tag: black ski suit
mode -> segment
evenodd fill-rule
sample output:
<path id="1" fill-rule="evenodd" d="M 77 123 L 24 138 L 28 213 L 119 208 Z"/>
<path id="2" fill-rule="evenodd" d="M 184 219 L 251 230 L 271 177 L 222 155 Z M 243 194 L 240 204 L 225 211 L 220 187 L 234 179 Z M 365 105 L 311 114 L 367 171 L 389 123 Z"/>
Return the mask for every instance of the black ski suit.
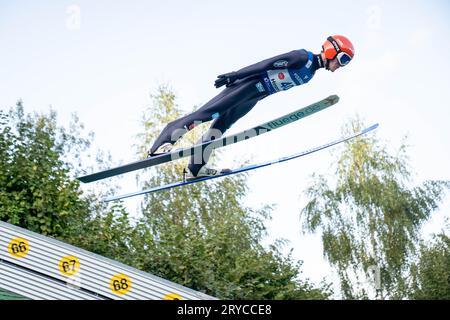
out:
<path id="1" fill-rule="evenodd" d="M 256 104 L 260 100 L 273 93 L 306 83 L 313 77 L 316 70 L 324 65 L 319 55 L 315 55 L 305 50 L 295 50 L 262 61 L 244 68 L 232 73 L 220 76 L 230 76 L 225 89 L 199 109 L 192 113 L 169 123 L 163 130 L 151 148 L 150 154 L 156 151 L 158 147 L 167 142 L 174 144 L 182 135 L 199 123 L 213 120 L 211 127 L 202 137 L 199 143 L 216 139 L 222 135 L 239 119 L 249 112 Z M 195 175 L 209 160 L 210 152 L 205 152 L 200 162 L 192 156 L 189 165 L 190 171 Z"/>

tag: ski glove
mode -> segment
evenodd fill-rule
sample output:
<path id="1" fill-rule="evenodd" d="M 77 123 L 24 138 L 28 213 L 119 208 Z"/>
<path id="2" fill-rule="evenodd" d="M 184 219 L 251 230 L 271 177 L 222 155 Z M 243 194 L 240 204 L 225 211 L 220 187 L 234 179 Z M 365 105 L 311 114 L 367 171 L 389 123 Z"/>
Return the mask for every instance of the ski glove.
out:
<path id="1" fill-rule="evenodd" d="M 218 88 L 224 85 L 229 86 L 237 80 L 237 73 L 235 72 L 230 72 L 232 73 L 228 73 L 220 75 L 219 75 L 217 80 L 215 82 L 215 87 Z"/>

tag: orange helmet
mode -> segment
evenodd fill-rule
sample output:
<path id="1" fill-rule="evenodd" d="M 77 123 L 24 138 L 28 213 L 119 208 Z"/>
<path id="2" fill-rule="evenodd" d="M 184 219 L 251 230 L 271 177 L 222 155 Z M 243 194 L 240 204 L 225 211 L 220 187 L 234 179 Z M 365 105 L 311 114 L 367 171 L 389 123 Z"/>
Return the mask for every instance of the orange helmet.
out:
<path id="1" fill-rule="evenodd" d="M 331 36 L 327 38 L 322 47 L 326 58 L 329 60 L 333 59 L 337 56 L 339 64 L 342 66 L 347 65 L 351 61 L 354 56 L 354 49 L 353 45 L 349 39 L 344 36 L 340 35 L 334 35 L 336 36 Z"/>

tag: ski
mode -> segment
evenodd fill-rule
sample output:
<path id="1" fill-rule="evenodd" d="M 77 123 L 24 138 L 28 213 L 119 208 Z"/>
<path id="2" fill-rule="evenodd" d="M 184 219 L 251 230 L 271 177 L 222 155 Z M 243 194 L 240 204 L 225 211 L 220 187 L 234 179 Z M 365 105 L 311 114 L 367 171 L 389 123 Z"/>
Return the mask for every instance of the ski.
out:
<path id="1" fill-rule="evenodd" d="M 336 95 L 332 95 L 327 98 L 273 120 L 247 130 L 214 140 L 182 149 L 178 149 L 168 153 L 151 157 L 145 159 L 105 170 L 76 178 L 84 183 L 92 182 L 122 174 L 168 162 L 193 155 L 203 155 L 203 152 L 207 147 L 213 149 L 230 145 L 238 142 L 243 141 L 270 131 L 274 130 L 301 119 L 327 108 L 337 103 L 340 98 Z"/>
<path id="2" fill-rule="evenodd" d="M 114 201 L 136 196 L 155 192 L 174 188 L 208 180 L 224 177 L 229 175 L 236 174 L 269 166 L 273 164 L 285 162 L 291 160 L 308 155 L 344 142 L 365 134 L 377 128 L 378 124 L 373 125 L 353 134 L 325 144 L 290 156 L 284 157 L 278 159 L 257 164 L 249 165 L 242 167 L 220 175 L 200 178 L 193 180 L 185 181 L 181 181 L 161 186 L 159 186 L 131 193 L 105 198 L 104 201 L 107 202 Z"/>

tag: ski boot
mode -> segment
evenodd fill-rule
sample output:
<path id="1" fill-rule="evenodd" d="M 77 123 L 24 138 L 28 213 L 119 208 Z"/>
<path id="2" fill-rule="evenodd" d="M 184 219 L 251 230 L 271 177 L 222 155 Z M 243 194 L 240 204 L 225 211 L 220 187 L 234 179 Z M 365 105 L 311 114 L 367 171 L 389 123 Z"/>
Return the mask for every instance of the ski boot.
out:
<path id="1" fill-rule="evenodd" d="M 150 149 L 147 154 L 147 158 L 148 158 L 171 152 L 173 148 L 173 144 L 169 143 L 164 143 L 159 147 L 152 153 Z"/>
<path id="2" fill-rule="evenodd" d="M 206 177 L 218 176 L 224 174 L 229 173 L 232 171 L 229 169 L 218 169 L 208 168 L 207 166 L 203 166 L 195 176 L 192 172 L 191 172 L 189 168 L 185 168 L 183 172 L 183 180 L 186 181 L 190 181 Z"/>

